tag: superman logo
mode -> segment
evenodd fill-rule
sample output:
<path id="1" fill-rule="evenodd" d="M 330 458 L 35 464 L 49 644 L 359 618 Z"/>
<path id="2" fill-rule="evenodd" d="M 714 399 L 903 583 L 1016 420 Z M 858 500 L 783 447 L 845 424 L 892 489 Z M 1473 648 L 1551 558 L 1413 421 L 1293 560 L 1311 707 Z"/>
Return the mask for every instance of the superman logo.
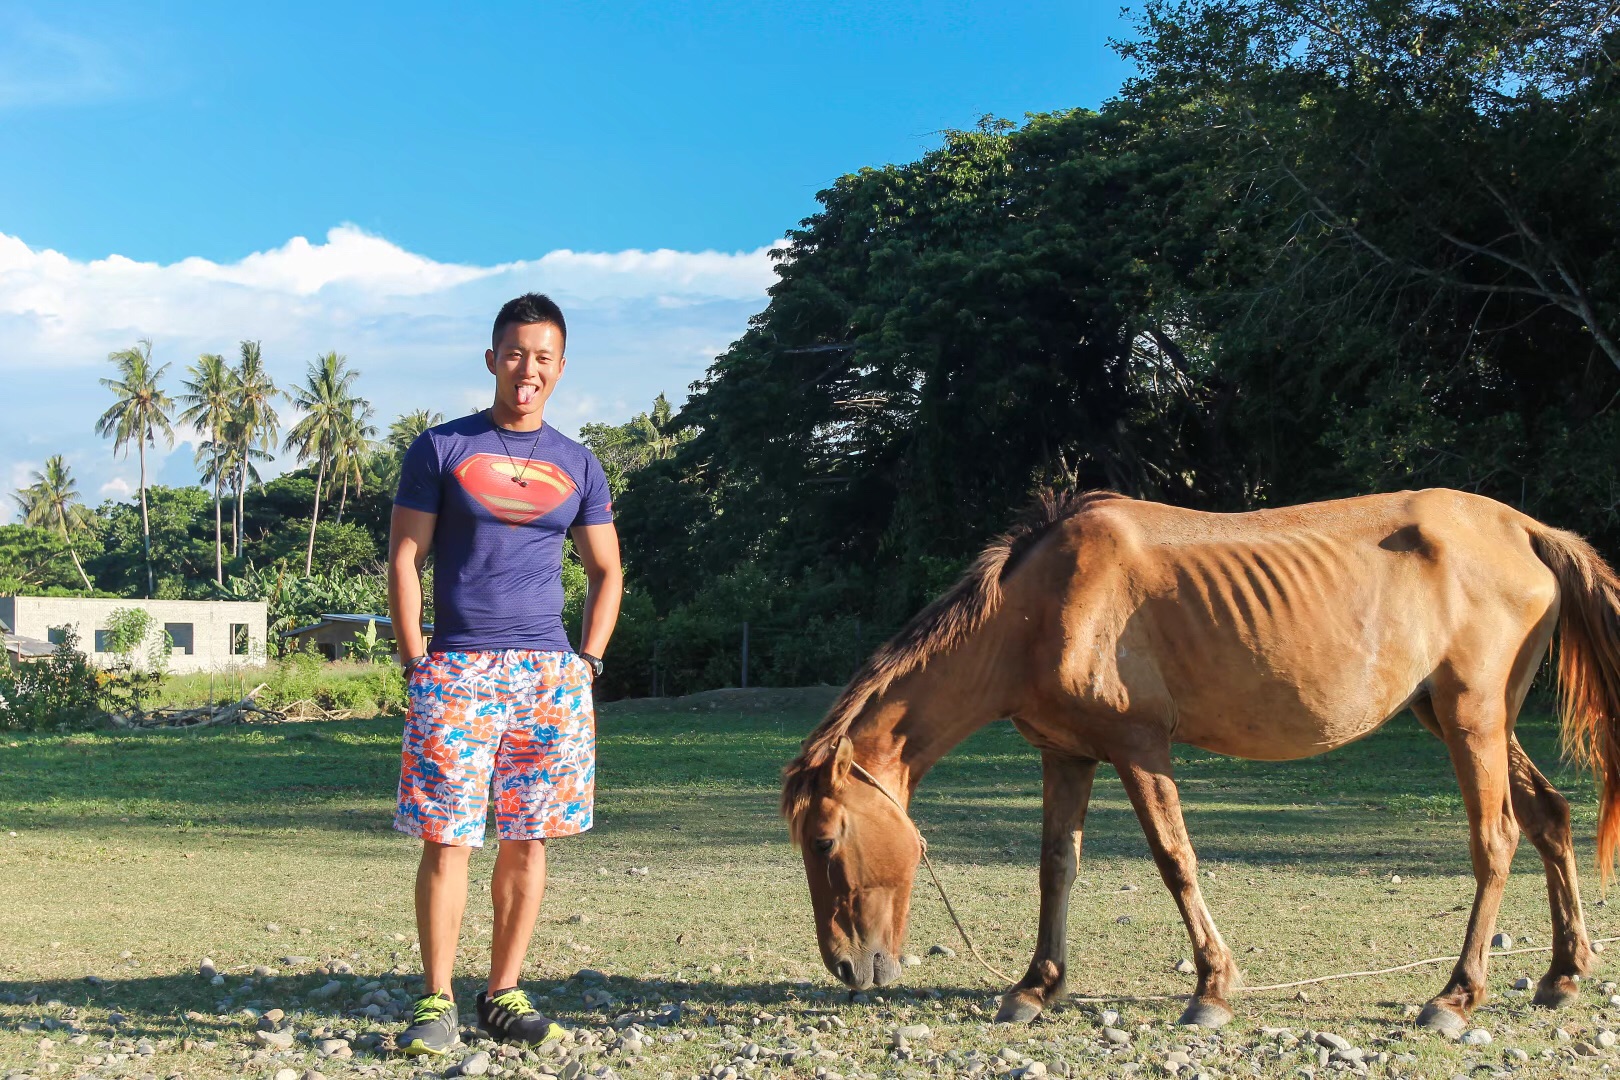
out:
<path id="1" fill-rule="evenodd" d="M 469 457 L 452 471 L 463 490 L 500 520 L 515 525 L 526 524 L 550 512 L 563 503 L 576 490 L 573 481 L 563 470 L 550 462 L 528 460 L 515 462 L 506 457 L 487 453 L 478 453 Z"/>

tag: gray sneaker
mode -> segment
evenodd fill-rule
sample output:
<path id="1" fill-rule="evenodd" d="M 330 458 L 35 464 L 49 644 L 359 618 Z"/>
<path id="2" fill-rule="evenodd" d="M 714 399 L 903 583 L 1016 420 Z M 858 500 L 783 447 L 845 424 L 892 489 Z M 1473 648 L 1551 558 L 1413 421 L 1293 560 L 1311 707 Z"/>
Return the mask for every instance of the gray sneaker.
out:
<path id="1" fill-rule="evenodd" d="M 412 1024 L 396 1037 L 396 1045 L 400 1053 L 415 1056 L 424 1055 L 443 1056 L 460 1044 L 458 1013 L 454 1001 L 442 993 L 436 992 L 420 998 L 414 1003 Z"/>

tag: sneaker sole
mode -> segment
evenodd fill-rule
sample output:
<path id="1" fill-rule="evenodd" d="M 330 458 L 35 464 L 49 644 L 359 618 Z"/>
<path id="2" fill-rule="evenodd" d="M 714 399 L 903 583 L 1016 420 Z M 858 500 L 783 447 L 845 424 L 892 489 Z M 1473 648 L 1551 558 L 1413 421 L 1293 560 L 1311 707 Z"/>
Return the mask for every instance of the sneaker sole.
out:
<path id="1" fill-rule="evenodd" d="M 446 1056 L 460 1045 L 459 1043 L 442 1049 L 437 1049 L 429 1046 L 420 1039 L 412 1041 L 409 1045 L 399 1048 L 399 1053 L 410 1056 L 430 1056 L 441 1057 Z"/>
<path id="2" fill-rule="evenodd" d="M 550 1042 L 566 1038 L 566 1030 L 553 1021 L 541 1039 L 535 1041 L 531 1041 L 504 1036 L 480 1022 L 479 1029 L 489 1036 L 492 1040 L 501 1043 L 521 1044 L 533 1047 L 540 1047 Z"/>

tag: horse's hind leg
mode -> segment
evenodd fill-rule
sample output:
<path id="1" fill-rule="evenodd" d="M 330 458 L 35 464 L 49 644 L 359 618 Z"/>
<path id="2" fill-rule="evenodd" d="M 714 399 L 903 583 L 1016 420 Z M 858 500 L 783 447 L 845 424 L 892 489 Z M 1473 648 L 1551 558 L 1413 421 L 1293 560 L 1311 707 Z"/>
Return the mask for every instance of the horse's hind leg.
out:
<path id="1" fill-rule="evenodd" d="M 1171 774 L 1168 746 L 1157 747 L 1131 758 L 1114 758 L 1114 763 L 1136 811 L 1162 877 L 1180 909 L 1191 939 L 1198 976 L 1197 992 L 1178 1023 L 1217 1028 L 1235 1018 L 1225 996 L 1240 983 L 1238 969 L 1203 900 L 1196 873 L 1196 857 L 1187 834 L 1179 802 L 1179 794 Z"/>
<path id="2" fill-rule="evenodd" d="M 1488 948 L 1519 833 L 1510 804 L 1507 715 L 1501 698 L 1477 691 L 1461 691 L 1431 698 L 1435 720 L 1450 753 L 1468 815 L 1471 859 L 1476 879 L 1476 895 L 1461 954 L 1445 989 L 1427 1003 L 1417 1023 L 1452 1036 L 1461 1034 L 1472 1011 L 1485 1000 Z"/>
<path id="3" fill-rule="evenodd" d="M 1067 944 L 1066 934 L 1069 899 L 1079 864 L 1083 826 L 1098 761 L 1065 756 L 1043 751 L 1043 832 L 1040 871 L 1040 917 L 1036 950 L 1024 978 L 1004 995 L 997 1016 L 997 1022 L 1025 1022 L 1033 1019 L 1065 993 Z"/>
<path id="4" fill-rule="evenodd" d="M 1516 738 L 1510 738 L 1508 749 L 1512 803 L 1518 822 L 1541 856 L 1545 870 L 1552 925 L 1553 955 L 1549 969 L 1539 982 L 1533 1004 L 1554 1008 L 1572 1001 L 1579 991 L 1577 977 L 1588 974 L 1594 963 L 1583 918 L 1567 800 L 1555 790 L 1526 755 Z"/>
<path id="5" fill-rule="evenodd" d="M 1579 992 L 1578 978 L 1591 972 L 1593 957 L 1584 923 L 1570 823 L 1569 804 L 1536 767 L 1514 736 L 1508 737 L 1508 776 L 1515 819 L 1540 854 L 1544 867 L 1551 915 L 1553 956 L 1548 970 L 1539 983 L 1533 1004 L 1556 1008 L 1573 1000 Z M 1420 722 L 1436 736 L 1445 739 L 1429 703 L 1420 701 L 1412 707 Z"/>

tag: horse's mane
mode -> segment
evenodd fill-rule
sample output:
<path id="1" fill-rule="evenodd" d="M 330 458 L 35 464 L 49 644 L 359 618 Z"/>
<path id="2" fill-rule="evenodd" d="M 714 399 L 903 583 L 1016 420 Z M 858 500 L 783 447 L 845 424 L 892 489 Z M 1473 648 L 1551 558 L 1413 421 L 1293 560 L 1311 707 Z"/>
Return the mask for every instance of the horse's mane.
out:
<path id="1" fill-rule="evenodd" d="M 982 627 L 1002 604 L 1001 583 L 1043 536 L 1058 524 L 1101 501 L 1127 498 L 1107 490 L 1057 492 L 1049 487 L 1040 491 L 1017 524 L 986 547 L 954 586 L 915 616 L 897 635 L 881 646 L 852 678 L 820 724 L 803 741 L 799 755 L 785 767 L 781 811 L 791 824 L 797 821 L 813 795 L 820 770 L 832 759 L 835 749 L 871 698 L 884 692 L 895 680 L 925 667 L 931 657 L 951 651 Z"/>

